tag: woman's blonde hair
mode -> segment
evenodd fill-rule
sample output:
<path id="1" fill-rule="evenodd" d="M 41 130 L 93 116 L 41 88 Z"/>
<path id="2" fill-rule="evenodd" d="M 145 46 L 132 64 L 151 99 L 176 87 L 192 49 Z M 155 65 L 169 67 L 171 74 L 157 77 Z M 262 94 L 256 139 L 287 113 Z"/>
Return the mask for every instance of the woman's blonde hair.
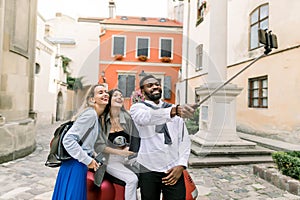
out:
<path id="1" fill-rule="evenodd" d="M 91 101 L 91 97 L 92 99 L 95 95 L 95 88 L 99 86 L 106 87 L 104 84 L 98 84 L 94 85 L 90 86 L 90 87 L 86 93 L 84 100 L 82 104 L 78 110 L 78 111 L 72 118 L 72 119 L 74 122 L 77 118 L 86 108 L 90 107 L 94 107 L 94 102 Z"/>

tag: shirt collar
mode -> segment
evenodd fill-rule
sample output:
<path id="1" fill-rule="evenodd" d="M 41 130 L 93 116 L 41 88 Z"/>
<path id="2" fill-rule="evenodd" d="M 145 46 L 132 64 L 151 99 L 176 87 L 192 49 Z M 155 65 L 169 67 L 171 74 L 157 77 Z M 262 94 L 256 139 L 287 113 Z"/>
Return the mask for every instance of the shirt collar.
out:
<path id="1" fill-rule="evenodd" d="M 145 100 L 145 102 L 150 104 L 156 107 L 161 107 L 163 103 L 163 102 L 160 98 L 159 103 L 159 104 L 154 103 L 154 102 L 149 100 Z"/>
<path id="2" fill-rule="evenodd" d="M 120 122 L 121 124 L 125 124 L 126 122 L 125 115 L 124 111 L 121 110 L 119 116 Z M 110 114 L 107 114 L 105 121 L 108 122 L 110 119 Z"/>

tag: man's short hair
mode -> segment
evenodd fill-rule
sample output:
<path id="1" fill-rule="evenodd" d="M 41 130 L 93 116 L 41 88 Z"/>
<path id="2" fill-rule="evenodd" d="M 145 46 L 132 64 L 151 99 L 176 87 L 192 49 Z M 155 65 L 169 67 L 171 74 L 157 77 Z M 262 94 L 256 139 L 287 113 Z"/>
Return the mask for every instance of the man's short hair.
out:
<path id="1" fill-rule="evenodd" d="M 145 80 L 152 78 L 156 79 L 157 81 L 157 78 L 152 75 L 147 75 L 143 77 L 140 81 L 139 86 L 140 84 L 140 89 L 142 89 L 144 85 Z"/>

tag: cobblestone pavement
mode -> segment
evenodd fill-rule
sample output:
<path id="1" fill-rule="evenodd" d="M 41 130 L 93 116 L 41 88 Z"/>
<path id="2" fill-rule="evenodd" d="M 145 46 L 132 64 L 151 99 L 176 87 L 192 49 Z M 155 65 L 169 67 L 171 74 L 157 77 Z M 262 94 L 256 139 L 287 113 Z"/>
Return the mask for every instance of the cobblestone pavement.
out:
<path id="1" fill-rule="evenodd" d="M 0 200 L 46 200 L 51 199 L 53 189 L 58 168 L 49 168 L 44 166 L 44 163 L 49 150 L 49 142 L 52 136 L 54 130 L 58 124 L 37 127 L 37 148 L 33 153 L 26 157 L 9 162 L 0 164 Z M 215 168 L 189 169 L 191 175 L 196 183 L 199 193 L 197 200 L 232 200 L 236 199 L 253 200 L 266 200 L 270 199 L 281 200 L 300 200 L 300 197 L 281 190 L 262 179 L 253 175 L 252 169 L 253 165 L 240 165 L 238 166 L 231 166 Z"/>

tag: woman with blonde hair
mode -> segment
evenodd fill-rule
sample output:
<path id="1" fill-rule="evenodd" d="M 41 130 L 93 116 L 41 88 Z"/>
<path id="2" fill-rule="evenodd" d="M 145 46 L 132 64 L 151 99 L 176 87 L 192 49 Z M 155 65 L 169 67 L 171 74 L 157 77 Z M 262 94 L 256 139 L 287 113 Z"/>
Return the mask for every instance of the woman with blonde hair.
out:
<path id="1" fill-rule="evenodd" d="M 108 102 L 109 96 L 105 86 L 101 84 L 98 84 L 91 87 L 87 93 L 83 106 L 83 110 L 79 112 L 73 125 L 66 134 L 63 140 L 63 144 L 66 150 L 72 157 L 72 159 L 65 161 L 63 161 L 58 173 L 52 199 L 55 200 L 87 200 L 87 182 L 86 177 L 88 168 L 96 171 L 99 167 L 99 164 L 92 158 L 94 151 L 94 146 L 95 142 L 98 137 L 100 128 L 99 117 L 103 112 Z M 88 131 L 90 131 L 81 146 L 78 143 Z"/>

